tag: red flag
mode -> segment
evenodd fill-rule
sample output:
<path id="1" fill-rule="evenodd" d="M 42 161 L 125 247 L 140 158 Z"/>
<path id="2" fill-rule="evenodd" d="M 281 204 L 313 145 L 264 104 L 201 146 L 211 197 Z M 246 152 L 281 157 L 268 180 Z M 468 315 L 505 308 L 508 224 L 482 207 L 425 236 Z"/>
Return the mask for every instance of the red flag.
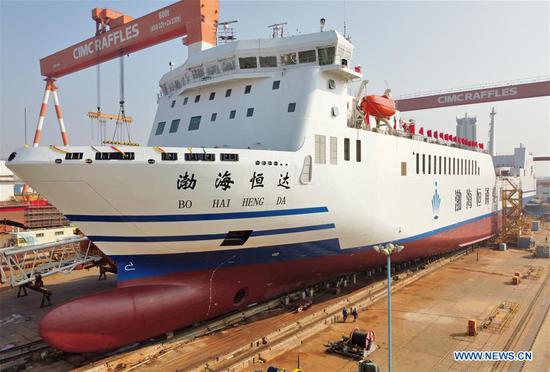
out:
<path id="1" fill-rule="evenodd" d="M 432 136 L 432 130 L 428 130 L 427 132 L 427 136 L 431 138 Z"/>
<path id="2" fill-rule="evenodd" d="M 434 134 L 434 138 L 437 139 L 438 137 L 438 131 L 435 131 Z"/>
<path id="3" fill-rule="evenodd" d="M 480 147 L 483 151 L 484 147 L 484 144 L 482 143 L 481 142 Z"/>
<path id="4" fill-rule="evenodd" d="M 416 124 L 412 123 L 410 124 L 409 125 L 409 132 L 414 135 L 415 133 L 415 125 Z"/>
<path id="5" fill-rule="evenodd" d="M 452 138 L 453 142 L 457 143 L 458 142 L 458 138 L 455 136 L 453 136 L 453 140 Z"/>
<path id="6" fill-rule="evenodd" d="M 444 140 L 447 141 L 448 141 L 449 137 L 448 134 L 444 134 Z"/>
<path id="7" fill-rule="evenodd" d="M 424 129 L 422 126 L 419 130 L 419 134 L 423 136 L 424 134 Z"/>
<path id="8" fill-rule="evenodd" d="M 444 134 L 441 132 L 439 135 L 440 139 L 444 139 Z"/>

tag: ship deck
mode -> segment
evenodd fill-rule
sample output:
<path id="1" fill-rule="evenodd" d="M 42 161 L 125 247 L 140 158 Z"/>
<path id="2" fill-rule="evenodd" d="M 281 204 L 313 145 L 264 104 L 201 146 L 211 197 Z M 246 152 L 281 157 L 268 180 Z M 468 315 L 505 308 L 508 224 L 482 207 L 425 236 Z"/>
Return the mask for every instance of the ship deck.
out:
<path id="1" fill-rule="evenodd" d="M 483 371 L 487 370 L 540 371 L 550 365 L 550 352 L 547 347 L 550 340 L 550 275 L 550 259 L 534 259 L 529 251 L 510 249 L 505 252 L 481 248 L 415 280 L 392 295 L 393 317 L 393 366 L 395 370 L 455 371 L 470 370 Z M 300 313 L 283 310 L 275 310 L 254 318 L 244 323 L 186 342 L 177 341 L 177 336 L 170 341 L 148 345 L 136 350 L 111 356 L 87 365 L 82 370 L 94 367 L 100 370 L 112 370 L 125 365 L 123 369 L 204 371 L 207 364 L 220 359 L 213 370 L 223 370 L 242 361 L 236 370 L 266 371 L 269 365 L 290 369 L 295 368 L 299 356 L 302 369 L 306 371 L 356 371 L 356 362 L 333 354 L 326 354 L 324 344 L 329 341 L 336 341 L 356 327 L 375 331 L 378 348 L 369 358 L 387 370 L 387 314 L 385 297 L 378 298 L 365 309 L 359 306 L 359 317 L 357 323 L 336 321 L 308 322 L 310 318 L 344 302 L 353 299 L 366 283 L 365 279 L 354 286 L 346 287 L 340 295 L 325 294 L 315 298 L 312 307 Z M 31 291 L 27 297 L 16 298 L 16 290 L 4 288 L 0 290 L 0 349 L 10 344 L 22 345 L 39 339 L 38 321 L 50 308 L 40 308 L 40 295 Z M 56 305 L 68 299 L 115 287 L 115 277 L 108 274 L 108 280 L 98 281 L 97 269 L 76 271 L 69 275 L 56 275 L 47 279 L 46 286 L 54 291 L 53 301 Z M 525 363 L 455 362 L 452 355 L 454 350 L 533 350 L 534 361 Z M 475 319 L 480 327 L 503 302 L 517 305 L 517 311 L 506 321 L 495 322 L 473 338 L 466 335 L 468 319 Z M 74 367 L 69 357 L 52 361 L 27 362 L 28 369 L 33 366 L 42 370 L 68 370 Z M 273 333 L 300 323 L 304 325 L 299 332 L 289 332 L 278 340 L 270 338 Z M 550 223 L 542 231 L 533 233 L 538 243 L 550 236 Z M 521 272 L 523 278 L 518 286 L 510 284 L 514 272 Z M 379 277 L 369 285 L 376 286 L 383 292 L 383 279 Z M 268 336 L 265 345 L 256 345 L 264 336 Z M 254 346 L 258 349 L 251 354 L 246 352 Z"/>

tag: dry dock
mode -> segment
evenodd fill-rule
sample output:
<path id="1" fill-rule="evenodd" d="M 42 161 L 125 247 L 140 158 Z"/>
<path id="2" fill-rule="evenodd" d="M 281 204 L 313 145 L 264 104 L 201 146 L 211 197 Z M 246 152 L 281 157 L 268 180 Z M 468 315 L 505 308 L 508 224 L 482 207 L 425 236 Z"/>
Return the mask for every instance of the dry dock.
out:
<path id="1" fill-rule="evenodd" d="M 550 303 L 550 259 L 535 259 L 530 251 L 513 249 L 503 251 L 482 248 L 449 261 L 443 260 L 409 276 L 403 275 L 395 284 L 396 292 L 392 295 L 393 313 L 393 366 L 395 371 L 547 371 L 550 364 L 550 322 L 548 314 Z M 272 310 L 243 323 L 185 342 L 176 335 L 173 339 L 148 345 L 134 351 L 118 354 L 86 365 L 80 370 L 109 371 L 138 370 L 189 371 L 226 370 L 266 371 L 269 365 L 291 370 L 295 368 L 299 355 L 302 371 L 357 371 L 356 362 L 324 352 L 326 342 L 336 340 L 356 327 L 375 331 L 378 348 L 369 358 L 387 370 L 387 315 L 384 281 L 380 278 L 371 281 L 363 277 L 356 285 L 343 288 L 341 295 L 327 294 L 316 297 L 312 306 L 302 313 L 279 309 Z M 0 348 L 10 344 L 21 345 L 38 339 L 37 323 L 49 308 L 40 308 L 40 295 L 31 292 L 28 297 L 16 298 L 16 290 L 1 289 L 0 294 Z M 79 296 L 113 287 L 116 279 L 111 274 L 106 281 L 98 281 L 98 270 L 82 271 L 67 276 L 59 274 L 48 279 L 45 284 L 55 292 L 52 298 L 54 304 Z M 454 362 L 452 351 L 459 350 L 532 350 L 534 360 L 526 363 Z M 77 356 L 67 356 L 54 361 L 28 361 L 27 369 L 67 371 L 77 364 L 71 364 L 71 358 L 79 361 Z M 342 305 L 359 304 L 359 320 L 355 323 L 342 323 L 339 315 Z M 466 336 L 467 321 L 476 320 L 480 330 L 476 337 Z M 534 237 L 539 241 L 550 235 L 550 223 Z M 512 277 L 518 271 L 522 278 L 519 285 L 512 285 Z"/>
<path id="2" fill-rule="evenodd" d="M 488 249 L 480 249 L 419 280 L 392 295 L 393 357 L 393 369 L 399 371 L 519 371 L 550 371 L 550 316 L 548 312 L 550 304 L 550 260 L 533 258 L 528 251 L 510 249 L 504 252 Z M 342 334 L 347 334 L 355 327 L 374 330 L 379 349 L 369 357 L 383 369 L 387 371 L 387 303 L 383 300 L 360 313 L 358 323 L 335 323 L 324 331 L 304 341 L 300 346 L 269 362 L 270 365 L 289 368 L 295 366 L 299 354 L 302 370 L 307 371 L 356 371 L 356 363 L 338 356 L 325 354 L 323 345 L 328 341 L 339 339 Z M 494 363 L 490 362 L 454 362 L 453 350 L 533 350 L 534 361 L 523 364 L 519 362 Z M 466 336 L 467 323 L 469 319 L 477 319 L 478 326 L 482 326 L 502 303 L 517 304 L 517 311 L 507 317 L 504 309 L 495 317 L 494 321 L 474 337 Z M 516 286 L 511 284 L 513 275 L 517 270 L 525 278 Z M 544 241 L 544 236 L 550 236 L 549 226 L 535 236 L 537 240 Z M 252 372 L 266 369 L 251 367 Z"/>

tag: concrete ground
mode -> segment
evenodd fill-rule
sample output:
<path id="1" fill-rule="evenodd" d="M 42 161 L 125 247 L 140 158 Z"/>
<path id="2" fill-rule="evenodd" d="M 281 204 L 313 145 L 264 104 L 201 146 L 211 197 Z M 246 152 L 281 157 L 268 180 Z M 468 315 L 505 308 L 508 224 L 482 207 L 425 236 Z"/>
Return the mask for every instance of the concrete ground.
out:
<path id="1" fill-rule="evenodd" d="M 394 371 L 477 371 L 500 370 L 550 371 L 550 323 L 548 312 L 550 304 L 550 283 L 543 285 L 550 271 L 550 259 L 536 259 L 528 251 L 512 249 L 504 252 L 488 249 L 481 249 L 417 281 L 392 295 L 392 324 L 393 328 L 392 361 Z M 326 354 L 324 344 L 328 341 L 336 341 L 343 335 L 348 335 L 355 327 L 374 331 L 379 349 L 369 356 L 383 371 L 387 370 L 387 311 L 386 298 L 359 314 L 358 322 L 337 323 L 303 342 L 301 346 L 261 366 L 257 366 L 250 371 L 265 371 L 268 366 L 284 367 L 289 371 L 296 367 L 298 358 L 303 371 L 357 371 L 357 363 L 338 355 Z M 518 362 L 495 363 L 491 362 L 455 362 L 452 352 L 461 350 L 515 350 L 533 350 L 534 361 L 522 363 Z M 518 305 L 517 312 L 508 318 L 509 322 L 500 332 L 482 329 L 476 337 L 466 336 L 468 320 L 475 319 L 479 327 L 498 306 L 506 301 Z M 511 279 L 516 271 L 528 276 L 517 286 L 511 284 Z M 543 242 L 545 236 L 550 235 L 550 223 L 544 230 L 535 234 L 536 239 Z M 505 321 L 505 311 L 500 311 L 494 322 Z"/>
<path id="2" fill-rule="evenodd" d="M 96 267 L 88 270 L 76 270 L 68 274 L 57 274 L 44 278 L 45 286 L 54 292 L 51 297 L 52 306 L 40 308 L 42 295 L 37 292 L 27 290 L 29 296 L 17 298 L 17 288 L 4 287 L 0 288 L 0 350 L 12 344 L 17 346 L 40 339 L 38 328 L 39 321 L 53 306 L 77 297 L 94 293 L 116 287 L 116 276 L 112 274 L 107 274 L 107 280 L 98 281 L 99 271 Z"/>
<path id="3" fill-rule="evenodd" d="M 548 312 L 550 304 L 550 284 L 542 286 L 550 271 L 550 259 L 535 259 L 529 251 L 517 250 L 499 251 L 481 249 L 426 276 L 392 295 L 393 317 L 393 371 L 470 371 L 501 370 L 550 371 L 550 323 Z M 336 323 L 303 342 L 301 346 L 277 358 L 255 366 L 251 371 L 266 371 L 269 365 L 284 367 L 289 371 L 296 367 L 299 355 L 302 371 L 357 371 L 356 363 L 342 357 L 324 353 L 324 344 L 348 334 L 356 327 L 374 331 L 379 348 L 370 358 L 380 366 L 382 371 L 387 370 L 387 317 L 386 300 L 383 299 L 359 314 L 358 323 Z M 302 314 L 284 313 L 229 329 L 201 338 L 179 350 L 136 370 L 183 370 L 182 365 L 193 365 L 190 356 L 201 359 L 200 354 L 209 349 L 211 355 L 222 353 L 223 348 L 237 347 L 243 339 L 254 338 L 269 331 L 273 326 L 296 321 Z M 18 345 L 39 339 L 38 322 L 50 308 L 40 308 L 41 295 L 30 291 L 28 297 L 16 298 L 16 289 L 0 288 L 0 349 L 9 344 Z M 62 274 L 46 278 L 46 286 L 53 290 L 52 301 L 54 305 L 76 297 L 115 287 L 115 276 L 109 273 L 107 281 L 98 281 L 98 269 L 76 271 L 67 276 Z M 535 360 L 524 364 L 518 362 L 495 364 L 491 362 L 454 362 L 452 354 L 456 350 L 533 350 Z M 480 326 L 494 310 L 505 301 L 518 305 L 518 310 L 500 332 L 483 330 L 475 337 L 465 335 L 468 319 L 475 319 Z M 524 276 L 518 287 L 511 284 L 511 278 L 517 270 Z M 44 366 L 39 370 L 68 370 L 68 364 Z M 543 242 L 545 236 L 550 236 L 550 223 L 545 230 L 535 234 L 536 239 Z M 502 310 L 495 319 L 501 322 L 504 318 Z M 326 303 L 315 303 L 311 311 Z"/>

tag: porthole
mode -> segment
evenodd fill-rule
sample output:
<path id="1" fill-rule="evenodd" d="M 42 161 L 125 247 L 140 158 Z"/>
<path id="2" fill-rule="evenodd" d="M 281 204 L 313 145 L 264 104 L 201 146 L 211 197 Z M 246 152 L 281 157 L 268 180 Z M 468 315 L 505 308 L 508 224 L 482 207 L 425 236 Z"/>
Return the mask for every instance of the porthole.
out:
<path id="1" fill-rule="evenodd" d="M 235 294 L 233 299 L 233 303 L 234 305 L 238 305 L 243 302 L 248 293 L 248 289 L 246 288 L 240 288 Z"/>

